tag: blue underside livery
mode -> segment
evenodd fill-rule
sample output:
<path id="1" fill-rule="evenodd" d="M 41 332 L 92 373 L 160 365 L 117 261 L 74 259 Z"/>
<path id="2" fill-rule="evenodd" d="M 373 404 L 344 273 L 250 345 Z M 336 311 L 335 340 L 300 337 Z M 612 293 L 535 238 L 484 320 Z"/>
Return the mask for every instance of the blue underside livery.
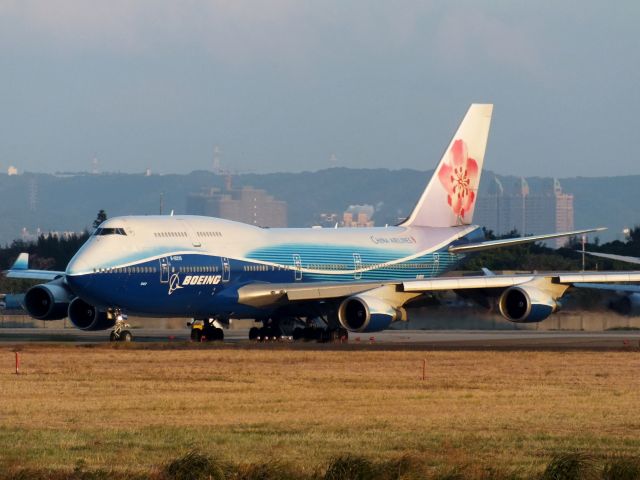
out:
<path id="1" fill-rule="evenodd" d="M 132 313 L 140 312 L 160 316 L 170 315 L 199 317 L 217 314 L 254 317 L 268 315 L 269 311 L 261 311 L 236 303 L 238 288 L 253 283 L 332 282 L 374 281 L 383 279 L 406 280 L 438 276 L 458 263 L 462 257 L 443 250 L 417 257 L 405 262 L 398 262 L 410 252 L 382 252 L 371 249 L 358 251 L 359 261 L 354 260 L 354 247 L 322 249 L 320 255 L 318 247 L 295 245 L 285 245 L 271 251 L 254 251 L 249 254 L 255 261 L 234 259 L 205 254 L 167 252 L 164 256 L 136 263 L 129 262 L 96 269 L 98 271 L 79 275 L 68 275 L 67 281 L 72 290 L 89 303 L 102 307 L 124 306 Z M 301 260 L 298 266 L 295 255 Z"/>

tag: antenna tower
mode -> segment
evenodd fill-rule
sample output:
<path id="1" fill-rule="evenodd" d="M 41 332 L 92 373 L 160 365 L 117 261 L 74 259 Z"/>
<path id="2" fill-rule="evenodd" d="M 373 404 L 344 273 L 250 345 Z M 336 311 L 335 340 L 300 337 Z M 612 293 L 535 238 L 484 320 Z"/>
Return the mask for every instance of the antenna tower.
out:
<path id="1" fill-rule="evenodd" d="M 31 212 L 35 212 L 37 209 L 38 191 L 38 187 L 36 179 L 32 178 L 29 182 L 29 208 Z"/>
<path id="2" fill-rule="evenodd" d="M 91 170 L 92 174 L 97 175 L 99 172 L 99 161 L 96 155 L 94 155 L 92 160 L 91 162 L 92 168 Z"/>
<path id="3" fill-rule="evenodd" d="M 221 168 L 221 150 L 219 146 L 215 144 L 213 154 L 213 172 L 217 174 L 220 174 Z"/>

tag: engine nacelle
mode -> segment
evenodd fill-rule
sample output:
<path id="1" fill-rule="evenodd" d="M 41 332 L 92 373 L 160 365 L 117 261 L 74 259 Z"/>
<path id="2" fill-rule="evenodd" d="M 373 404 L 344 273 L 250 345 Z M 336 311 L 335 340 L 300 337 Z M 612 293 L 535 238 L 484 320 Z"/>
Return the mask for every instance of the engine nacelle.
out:
<path id="1" fill-rule="evenodd" d="M 503 292 L 499 299 L 499 309 L 502 316 L 511 321 L 517 323 L 528 323 L 539 322 L 545 319 L 560 308 L 560 304 L 547 293 L 532 287 L 522 286 L 514 286 Z"/>
<path id="2" fill-rule="evenodd" d="M 31 317 L 42 320 L 58 320 L 66 317 L 68 308 L 70 303 L 73 299 L 74 295 L 61 278 L 44 284 L 36 285 L 28 290 L 24 297 L 24 304 L 25 308 Z"/>
<path id="3" fill-rule="evenodd" d="M 354 332 L 374 332 L 381 331 L 389 327 L 392 322 L 402 318 L 402 309 L 395 308 L 377 297 L 365 295 L 355 295 L 344 300 L 341 304 L 338 311 L 338 317 L 341 324 L 345 329 Z"/>
<path id="4" fill-rule="evenodd" d="M 609 301 L 609 308 L 610 308 L 620 314 L 624 315 L 635 316 L 640 315 L 640 294 L 636 293 L 632 293 L 619 296 Z"/>
<path id="5" fill-rule="evenodd" d="M 115 324 L 115 319 L 108 316 L 107 312 L 98 310 L 95 306 L 89 304 L 78 297 L 73 300 L 69 305 L 68 310 L 68 317 L 74 326 L 81 330 L 88 331 L 104 330 L 112 328 Z"/>

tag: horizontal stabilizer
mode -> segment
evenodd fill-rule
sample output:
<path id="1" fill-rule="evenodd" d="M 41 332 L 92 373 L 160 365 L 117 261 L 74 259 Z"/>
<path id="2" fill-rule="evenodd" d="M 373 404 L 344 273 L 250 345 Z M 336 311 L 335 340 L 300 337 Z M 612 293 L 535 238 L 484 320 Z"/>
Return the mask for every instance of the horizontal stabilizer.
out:
<path id="1" fill-rule="evenodd" d="M 585 253 L 597 257 L 618 261 L 635 264 L 640 264 L 640 258 L 636 257 L 618 255 L 614 254 L 599 253 L 595 252 L 591 252 L 579 250 L 578 253 Z"/>
<path id="2" fill-rule="evenodd" d="M 493 240 L 475 243 L 463 244 L 449 247 L 449 252 L 454 253 L 468 253 L 497 248 L 529 243 L 570 236 L 576 236 L 584 234 L 606 230 L 605 227 L 598 228 L 549 234 L 537 235 L 522 237 L 507 239 Z"/>

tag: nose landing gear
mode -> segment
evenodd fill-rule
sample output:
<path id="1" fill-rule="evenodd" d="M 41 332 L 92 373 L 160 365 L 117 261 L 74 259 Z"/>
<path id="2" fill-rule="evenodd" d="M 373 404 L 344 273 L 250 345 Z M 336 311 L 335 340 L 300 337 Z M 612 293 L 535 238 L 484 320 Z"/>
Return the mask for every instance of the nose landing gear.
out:
<path id="1" fill-rule="evenodd" d="M 113 342 L 119 341 L 122 342 L 129 342 L 133 341 L 133 334 L 127 329 L 131 326 L 126 322 L 127 318 L 127 315 L 117 308 L 112 314 L 114 315 L 115 319 L 115 324 L 113 329 L 110 334 L 110 341 Z"/>

